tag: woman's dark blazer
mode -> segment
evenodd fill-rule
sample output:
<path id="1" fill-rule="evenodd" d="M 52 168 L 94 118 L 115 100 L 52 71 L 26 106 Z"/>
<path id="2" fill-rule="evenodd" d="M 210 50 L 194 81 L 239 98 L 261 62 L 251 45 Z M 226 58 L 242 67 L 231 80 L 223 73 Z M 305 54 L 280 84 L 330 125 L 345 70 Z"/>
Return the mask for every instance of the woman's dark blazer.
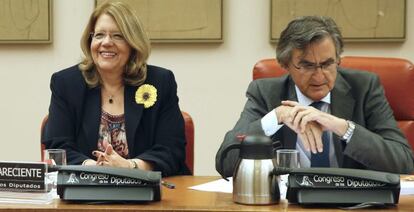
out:
<path id="1" fill-rule="evenodd" d="M 125 126 L 130 158 L 137 158 L 152 162 L 156 171 L 161 171 L 164 176 L 190 173 L 185 164 L 185 144 L 184 121 L 178 104 L 177 87 L 173 73 L 163 68 L 149 65 L 146 79 L 144 83 L 153 85 L 157 90 L 157 100 L 152 107 L 144 108 L 143 104 L 137 104 L 135 100 L 135 93 L 139 86 L 125 86 L 124 97 Z M 49 119 L 45 129 L 43 142 L 47 148 L 61 148 L 66 149 L 68 164 L 80 164 L 88 158 L 95 159 L 91 152 L 97 149 L 98 135 L 101 113 L 101 87 L 89 88 L 86 83 L 77 65 L 53 74 L 50 86 L 52 94 L 49 110 Z"/>

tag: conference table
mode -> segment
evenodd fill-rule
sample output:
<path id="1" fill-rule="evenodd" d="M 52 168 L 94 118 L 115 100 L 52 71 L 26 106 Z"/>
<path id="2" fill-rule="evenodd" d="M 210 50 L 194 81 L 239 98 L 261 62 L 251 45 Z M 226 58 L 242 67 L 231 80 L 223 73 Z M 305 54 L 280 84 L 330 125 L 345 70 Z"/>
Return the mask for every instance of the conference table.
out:
<path id="1" fill-rule="evenodd" d="M 176 176 L 163 179 L 176 185 L 175 189 L 170 189 L 163 186 L 162 191 L 162 200 L 158 202 L 153 202 L 141 204 L 84 204 L 67 202 L 56 198 L 51 204 L 40 205 L 32 204 L 16 204 L 0 203 L 0 211 L 86 211 L 90 212 L 97 211 L 187 211 L 318 211 L 327 209 L 331 211 L 343 211 L 340 209 L 335 208 L 305 207 L 294 204 L 290 204 L 285 200 L 281 200 L 280 204 L 271 205 L 257 206 L 237 204 L 232 201 L 232 193 L 208 192 L 188 189 L 188 187 L 205 183 L 219 179 L 217 176 Z M 414 211 L 414 195 L 401 196 L 398 206 L 382 209 L 385 211 Z M 378 208 L 375 208 L 371 211 L 378 211 Z"/>

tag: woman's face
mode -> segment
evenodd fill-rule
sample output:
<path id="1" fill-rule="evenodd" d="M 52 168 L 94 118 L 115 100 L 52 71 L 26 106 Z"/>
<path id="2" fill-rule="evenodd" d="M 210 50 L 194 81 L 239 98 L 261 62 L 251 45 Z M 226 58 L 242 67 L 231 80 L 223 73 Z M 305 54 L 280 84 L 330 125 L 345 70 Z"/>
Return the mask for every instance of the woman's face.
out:
<path id="1" fill-rule="evenodd" d="M 117 73 L 122 74 L 125 67 L 127 63 L 131 53 L 131 47 L 124 38 L 117 25 L 113 18 L 109 15 L 103 14 L 98 17 L 92 37 L 91 47 L 90 45 L 92 57 L 97 69 L 101 74 L 110 73 Z"/>

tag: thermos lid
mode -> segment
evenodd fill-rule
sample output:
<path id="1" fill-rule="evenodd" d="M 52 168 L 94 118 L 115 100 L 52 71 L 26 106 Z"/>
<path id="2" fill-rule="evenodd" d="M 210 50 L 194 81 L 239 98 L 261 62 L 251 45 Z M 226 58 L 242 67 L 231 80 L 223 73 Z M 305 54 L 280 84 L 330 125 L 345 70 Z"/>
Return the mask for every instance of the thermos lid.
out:
<path id="1" fill-rule="evenodd" d="M 247 159 L 270 159 L 274 158 L 274 154 L 272 140 L 268 137 L 260 135 L 250 135 L 245 137 L 243 141 L 241 142 L 240 153 L 240 158 Z"/>

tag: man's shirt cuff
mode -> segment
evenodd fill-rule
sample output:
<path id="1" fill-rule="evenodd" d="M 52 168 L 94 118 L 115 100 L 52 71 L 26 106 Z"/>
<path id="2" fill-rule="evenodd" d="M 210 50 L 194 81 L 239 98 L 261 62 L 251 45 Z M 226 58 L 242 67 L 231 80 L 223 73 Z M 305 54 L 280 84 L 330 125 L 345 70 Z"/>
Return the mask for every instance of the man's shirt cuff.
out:
<path id="1" fill-rule="evenodd" d="M 267 114 L 261 119 L 261 125 L 264 132 L 266 136 L 271 136 L 277 132 L 283 125 L 284 124 L 279 125 L 275 111 L 275 109 L 274 109 Z"/>

